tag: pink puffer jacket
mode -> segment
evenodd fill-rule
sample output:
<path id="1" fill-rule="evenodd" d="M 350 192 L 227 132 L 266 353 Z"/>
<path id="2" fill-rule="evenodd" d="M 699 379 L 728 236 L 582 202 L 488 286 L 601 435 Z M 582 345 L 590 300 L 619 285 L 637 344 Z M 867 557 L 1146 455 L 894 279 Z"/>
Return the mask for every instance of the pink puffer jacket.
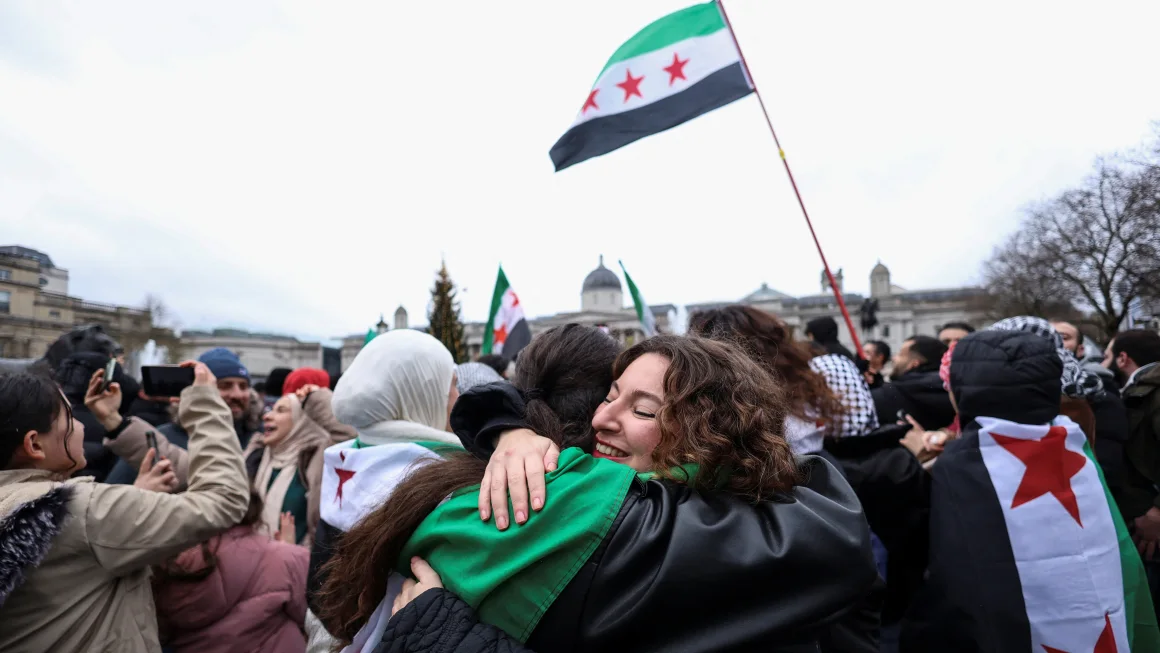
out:
<path id="1" fill-rule="evenodd" d="M 217 566 L 205 579 L 197 581 L 166 579 L 157 583 L 154 590 L 159 623 L 163 630 L 163 642 L 179 653 L 208 653 L 242 651 L 249 653 L 292 653 L 305 651 L 303 628 L 306 610 L 305 588 L 309 562 L 309 551 L 303 547 L 275 541 L 247 526 L 236 526 L 221 536 L 216 548 Z M 205 568 L 201 545 L 182 552 L 176 564 L 187 571 Z"/>

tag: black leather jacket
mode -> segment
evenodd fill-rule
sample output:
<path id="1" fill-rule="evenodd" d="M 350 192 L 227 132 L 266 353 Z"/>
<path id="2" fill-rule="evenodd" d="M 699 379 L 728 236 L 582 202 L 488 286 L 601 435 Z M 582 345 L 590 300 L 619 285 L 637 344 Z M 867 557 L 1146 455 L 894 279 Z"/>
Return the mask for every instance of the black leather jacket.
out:
<path id="1" fill-rule="evenodd" d="M 548 610 L 522 650 L 516 642 L 482 624 L 453 626 L 448 620 L 461 619 L 463 611 L 450 609 L 444 599 L 414 602 L 394 617 L 378 651 L 450 652 L 465 653 L 530 650 L 542 653 L 574 653 L 627 651 L 681 653 L 771 651 L 817 651 L 820 641 L 844 636 L 831 630 L 835 620 L 873 621 L 866 630 L 873 632 L 878 614 L 863 601 L 879 583 L 870 545 L 869 530 L 855 494 L 839 472 L 822 458 L 808 455 L 800 460 L 806 481 L 782 500 L 752 504 L 727 495 L 704 493 L 664 480 L 634 481 L 608 535 Z M 859 641 L 840 650 L 876 652 L 877 642 L 854 636 Z M 453 416 L 452 426 L 479 425 L 491 419 L 477 417 Z M 465 408 L 475 405 L 468 392 Z M 464 444 L 480 444 L 472 436 Z"/>

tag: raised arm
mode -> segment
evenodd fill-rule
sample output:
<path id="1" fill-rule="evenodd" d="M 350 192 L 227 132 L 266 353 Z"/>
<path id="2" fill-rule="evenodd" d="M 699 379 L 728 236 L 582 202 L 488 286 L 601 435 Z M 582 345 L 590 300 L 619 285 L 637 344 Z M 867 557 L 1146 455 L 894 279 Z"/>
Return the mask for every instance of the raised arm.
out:
<path id="1" fill-rule="evenodd" d="M 354 428 L 342 423 L 335 417 L 331 405 L 333 392 L 327 388 L 309 385 L 299 389 L 298 394 L 306 415 L 324 429 L 330 436 L 330 443 L 335 444 L 353 439 L 357 436 L 357 432 Z"/>
<path id="2" fill-rule="evenodd" d="M 217 391 L 214 377 L 202 363 L 195 366 L 195 384 L 182 392 L 180 422 L 190 434 L 189 489 L 180 495 L 162 494 L 132 487 L 94 484 L 88 498 L 85 525 L 90 547 L 99 563 L 114 574 L 128 573 L 159 562 L 239 522 L 246 512 L 249 502 L 249 485 L 230 412 Z"/>

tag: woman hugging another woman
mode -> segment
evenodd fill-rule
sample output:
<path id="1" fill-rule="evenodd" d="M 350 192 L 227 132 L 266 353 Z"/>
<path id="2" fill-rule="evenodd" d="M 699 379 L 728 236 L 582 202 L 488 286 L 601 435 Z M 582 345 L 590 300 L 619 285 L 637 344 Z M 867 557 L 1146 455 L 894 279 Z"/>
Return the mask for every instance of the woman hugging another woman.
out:
<path id="1" fill-rule="evenodd" d="M 698 338 L 654 337 L 615 357 L 616 345 L 599 330 L 571 325 L 542 334 L 522 354 L 512 386 L 493 385 L 466 393 L 452 412 L 452 424 L 471 452 L 484 453 L 501 432 L 491 466 L 464 453 L 416 469 L 380 507 L 349 532 L 332 564 L 324 596 L 324 623 L 353 650 L 413 651 L 436 632 L 447 651 L 517 650 L 554 651 L 814 651 L 828 626 L 863 599 L 877 579 L 866 524 L 854 494 L 833 467 L 818 457 L 795 458 L 783 436 L 786 404 L 783 388 L 737 347 Z M 427 559 L 438 573 L 420 584 L 399 582 L 415 557 Z M 510 476 L 517 527 L 499 529 L 486 522 L 494 505 L 498 527 L 504 525 Z M 539 470 L 545 451 L 548 471 L 541 486 Z M 535 515 L 529 519 L 525 474 Z M 568 446 L 556 461 L 550 448 Z M 540 439 L 519 426 L 550 436 Z"/>

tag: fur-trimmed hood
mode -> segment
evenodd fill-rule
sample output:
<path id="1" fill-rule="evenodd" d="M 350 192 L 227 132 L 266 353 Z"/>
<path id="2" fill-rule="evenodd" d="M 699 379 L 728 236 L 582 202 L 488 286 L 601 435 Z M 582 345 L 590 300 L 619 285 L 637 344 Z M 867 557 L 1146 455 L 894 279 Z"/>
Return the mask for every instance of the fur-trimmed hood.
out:
<path id="1" fill-rule="evenodd" d="M 39 564 L 47 553 L 69 513 L 68 504 L 74 493 L 74 482 L 85 482 L 80 479 L 65 483 L 52 483 L 47 472 L 31 470 L 0 471 L 0 607 L 10 593 L 23 582 L 26 570 Z"/>

